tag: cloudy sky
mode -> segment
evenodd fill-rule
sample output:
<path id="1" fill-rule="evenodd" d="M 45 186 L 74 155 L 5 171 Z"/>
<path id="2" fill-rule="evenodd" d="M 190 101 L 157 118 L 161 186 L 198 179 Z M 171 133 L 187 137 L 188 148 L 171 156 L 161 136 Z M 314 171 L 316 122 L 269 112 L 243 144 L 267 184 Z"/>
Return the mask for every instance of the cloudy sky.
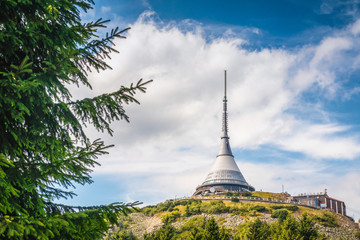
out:
<path id="1" fill-rule="evenodd" d="M 89 75 L 94 90 L 71 88 L 75 98 L 87 97 L 116 90 L 122 85 L 128 86 L 133 81 L 153 79 L 146 94 L 135 95 L 141 103 L 125 106 L 131 123 L 117 122 L 111 125 L 115 131 L 113 137 L 88 129 L 88 135 L 94 139 L 100 137 L 108 144 L 116 144 L 109 154 L 98 160 L 103 165 L 95 169 L 92 176 L 95 182 L 91 185 L 79 186 L 74 190 L 79 196 L 65 203 L 87 205 L 105 204 L 117 201 L 130 202 L 138 200 L 150 205 L 171 198 L 192 195 L 197 185 L 202 183 L 214 163 L 219 148 L 221 129 L 224 69 L 228 71 L 228 101 L 230 142 L 236 161 L 246 180 L 258 190 L 280 192 L 283 186 L 292 195 L 308 192 L 321 192 L 327 189 L 329 196 L 345 201 L 349 215 L 358 219 L 360 215 L 360 6 L 359 0 L 289 1 L 255 1 L 125 0 L 121 1 L 101 0 L 96 2 L 95 8 L 82 16 L 84 20 L 92 20 L 100 18 L 111 19 L 110 27 L 131 28 L 126 34 L 128 38 L 116 41 L 116 48 L 121 52 L 108 61 L 114 70 Z"/>

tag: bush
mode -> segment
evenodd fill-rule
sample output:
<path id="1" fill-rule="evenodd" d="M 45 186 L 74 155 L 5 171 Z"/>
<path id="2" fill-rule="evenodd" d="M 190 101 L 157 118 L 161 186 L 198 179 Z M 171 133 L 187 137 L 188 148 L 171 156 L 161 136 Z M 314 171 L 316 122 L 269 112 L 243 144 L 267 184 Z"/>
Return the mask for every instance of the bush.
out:
<path id="1" fill-rule="evenodd" d="M 291 205 L 287 206 L 289 205 L 274 205 L 269 207 L 275 210 L 278 209 L 286 209 L 290 211 L 297 211 L 299 209 L 298 206 Z"/>
<path id="2" fill-rule="evenodd" d="M 131 231 L 128 231 L 123 230 L 110 234 L 109 235 L 109 236 L 104 239 L 108 240 L 135 240 L 137 239 Z"/>
<path id="3" fill-rule="evenodd" d="M 157 213 L 159 213 L 169 211 L 169 212 L 176 211 L 176 208 L 174 207 L 181 205 L 185 206 L 189 204 L 196 204 L 201 205 L 201 200 L 193 199 L 188 199 L 190 200 L 169 201 L 163 202 L 165 203 L 160 203 L 155 206 L 147 206 L 141 209 L 141 213 L 142 211 L 145 215 L 152 216 Z M 200 211 L 199 211 L 195 213 L 200 213 Z"/>
<path id="4" fill-rule="evenodd" d="M 282 205 L 272 205 L 274 206 L 270 206 L 270 208 L 276 210 L 277 209 L 281 209 L 285 207 Z"/>
<path id="5" fill-rule="evenodd" d="M 298 225 L 298 229 L 299 235 L 303 237 L 303 239 L 317 239 L 315 238 L 319 235 L 316 226 L 315 228 L 315 223 L 310 219 L 306 213 L 304 213 L 299 221 Z"/>
<path id="6" fill-rule="evenodd" d="M 168 209 L 172 207 L 173 207 L 173 202 L 167 201 L 163 203 L 160 203 L 156 206 L 157 210 L 157 212 L 162 212 L 170 210 Z"/>
<path id="7" fill-rule="evenodd" d="M 141 212 L 143 212 L 145 215 L 152 216 L 157 212 L 157 210 L 156 206 L 147 206 L 143 208 L 142 207 Z"/>
<path id="8" fill-rule="evenodd" d="M 218 201 L 214 200 L 209 203 L 211 204 L 202 204 L 201 207 L 201 212 L 212 214 L 227 213 L 229 212 L 230 208 L 226 206 L 225 205 L 222 200 Z"/>
<path id="9" fill-rule="evenodd" d="M 242 192 L 241 195 L 242 196 L 247 197 L 251 197 L 252 195 L 252 193 L 248 191 L 244 191 L 246 192 Z"/>
<path id="10" fill-rule="evenodd" d="M 197 228 L 204 229 L 205 227 L 206 222 L 206 218 L 203 216 L 195 216 L 195 217 L 188 219 L 187 220 L 181 228 L 181 231 L 190 231 L 195 228 Z"/>
<path id="11" fill-rule="evenodd" d="M 324 212 L 322 217 L 316 216 L 314 218 L 315 221 L 324 226 L 329 227 L 337 227 L 338 225 L 336 221 L 334 216 L 328 213 Z"/>
<path id="12" fill-rule="evenodd" d="M 292 211 L 296 211 L 300 208 L 298 206 L 292 205 L 290 206 L 289 206 L 284 207 L 288 210 Z"/>
<path id="13" fill-rule="evenodd" d="M 201 205 L 202 205 L 201 201 L 197 200 L 199 201 L 193 201 L 190 203 L 189 201 L 185 208 L 185 215 L 188 217 L 192 215 L 199 214 L 201 213 Z"/>
<path id="14" fill-rule="evenodd" d="M 160 229 L 153 233 L 145 233 L 143 237 L 144 240 L 169 240 L 173 239 L 176 233 L 175 229 L 173 226 L 169 225 L 165 224 L 167 225 L 163 225 Z"/>
<path id="15" fill-rule="evenodd" d="M 173 206 L 183 205 L 184 206 L 188 204 L 189 201 L 190 203 L 190 201 L 195 199 L 193 199 L 188 200 L 183 200 L 173 201 Z"/>
<path id="16" fill-rule="evenodd" d="M 282 222 L 286 219 L 288 215 L 288 211 L 285 209 L 277 209 L 279 210 L 274 210 L 274 211 L 271 216 L 273 218 L 278 218 L 279 221 Z"/>
<path id="17" fill-rule="evenodd" d="M 235 202 L 239 202 L 239 198 L 235 197 L 234 197 L 230 199 L 232 200 L 230 201 Z"/>
<path id="18" fill-rule="evenodd" d="M 181 215 L 179 211 L 172 211 L 174 212 L 167 213 L 163 215 L 162 216 L 161 218 L 163 223 L 166 224 L 168 224 L 176 221 Z"/>
<path id="19" fill-rule="evenodd" d="M 257 205 L 258 206 L 254 206 L 249 209 L 254 210 L 258 212 L 266 212 L 266 210 L 267 210 L 265 206 Z"/>

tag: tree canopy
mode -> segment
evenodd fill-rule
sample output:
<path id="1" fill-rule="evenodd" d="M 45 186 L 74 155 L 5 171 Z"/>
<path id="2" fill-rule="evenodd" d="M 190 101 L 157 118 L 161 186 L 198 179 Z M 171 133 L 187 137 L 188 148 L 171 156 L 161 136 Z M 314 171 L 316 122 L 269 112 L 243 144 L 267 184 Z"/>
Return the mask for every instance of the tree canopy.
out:
<path id="1" fill-rule="evenodd" d="M 101 236 L 111 223 L 115 223 L 119 212 L 127 212 L 133 204 L 114 203 L 106 206 L 80 207 L 67 206 L 55 203 L 56 199 L 68 198 L 76 195 L 71 190 L 75 184 L 84 184 L 91 183 L 91 168 L 100 164 L 96 161 L 112 145 L 107 145 L 99 139 L 88 139 L 83 127 L 90 124 L 98 130 L 112 135 L 111 122 L 122 119 L 129 120 L 123 106 L 129 103 L 138 103 L 134 96 L 137 91 L 145 91 L 147 82 L 140 81 L 127 87 L 121 86 L 117 91 L 75 101 L 69 91 L 68 86 L 74 84 L 78 86 L 92 88 L 87 75 L 89 71 L 103 71 L 111 68 L 106 61 L 112 52 L 118 52 L 113 46 L 113 40 L 117 38 L 125 38 L 123 34 L 128 29 L 120 30 L 116 28 L 103 36 L 98 36 L 98 30 L 105 27 L 108 21 L 100 19 L 96 21 L 85 23 L 81 22 L 80 11 L 86 12 L 93 7 L 94 2 L 90 0 L 6 0 L 0 2 L 0 96 L 0 238 L 15 239 L 95 239 Z"/>

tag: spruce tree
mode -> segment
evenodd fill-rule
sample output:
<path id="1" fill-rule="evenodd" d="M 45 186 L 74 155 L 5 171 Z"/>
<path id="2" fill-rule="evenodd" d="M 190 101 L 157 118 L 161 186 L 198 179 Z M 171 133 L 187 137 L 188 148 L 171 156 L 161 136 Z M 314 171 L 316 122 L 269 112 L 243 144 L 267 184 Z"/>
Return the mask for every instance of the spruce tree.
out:
<path id="1" fill-rule="evenodd" d="M 220 236 L 219 226 L 218 225 L 213 217 L 207 221 L 207 222 L 205 226 L 204 237 L 204 239 L 209 240 L 218 240 Z"/>
<path id="2" fill-rule="evenodd" d="M 132 102 L 139 103 L 134 97 L 136 90 L 145 91 L 145 83 L 140 80 L 137 84 L 127 87 L 121 86 L 117 91 L 90 98 L 74 101 L 68 89 L 69 84 L 91 88 L 87 75 L 89 71 L 103 71 L 111 68 L 106 61 L 112 52 L 118 52 L 113 47 L 113 39 L 122 38 L 125 30 L 114 29 L 102 37 L 97 36 L 98 29 L 106 27 L 108 21 L 100 19 L 94 22 L 83 23 L 80 18 L 80 11 L 87 12 L 95 2 L 91 0 L 0 0 L 0 178 L 0 239 L 98 239 L 111 224 L 116 222 L 119 213 L 129 211 L 129 205 L 118 203 L 105 206 L 85 207 L 73 207 L 54 203 L 57 199 L 70 198 L 75 195 L 70 189 L 76 184 L 87 184 L 92 182 L 90 175 L 92 167 L 99 165 L 97 158 L 105 153 L 110 146 L 99 139 L 91 140 L 85 134 L 83 126 L 92 125 L 99 131 L 113 133 L 110 123 L 116 120 L 124 119 L 129 121 L 122 105 Z"/>
<path id="3" fill-rule="evenodd" d="M 298 231 L 298 223 L 293 216 L 289 215 L 288 215 L 285 221 L 281 223 L 280 219 L 278 222 L 278 223 L 280 226 L 280 231 L 278 234 L 278 235 L 277 239 L 282 240 L 300 240 L 302 239 Z"/>
<path id="4" fill-rule="evenodd" d="M 270 227 L 266 222 L 262 222 L 259 218 L 257 218 L 253 221 L 248 221 L 244 224 L 241 226 L 242 230 L 239 235 L 240 240 L 241 239 L 256 240 L 268 239 L 269 236 L 270 238 L 271 233 L 269 229 Z"/>
<path id="5" fill-rule="evenodd" d="M 314 222 L 308 216 L 306 213 L 304 213 L 299 221 L 298 226 L 298 230 L 300 235 L 303 239 L 304 240 L 309 240 L 316 239 L 318 236 L 319 235 L 316 227 Z"/>

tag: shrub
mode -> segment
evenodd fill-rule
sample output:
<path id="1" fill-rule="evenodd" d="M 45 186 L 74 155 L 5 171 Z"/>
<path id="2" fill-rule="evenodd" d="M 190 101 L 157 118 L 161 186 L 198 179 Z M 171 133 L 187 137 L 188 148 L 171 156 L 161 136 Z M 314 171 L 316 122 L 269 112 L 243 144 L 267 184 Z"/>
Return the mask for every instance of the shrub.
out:
<path id="1" fill-rule="evenodd" d="M 175 229 L 173 226 L 169 225 L 165 224 L 167 225 L 164 225 L 157 231 L 153 233 L 145 233 L 143 237 L 144 240 L 169 240 L 173 239 L 176 233 Z"/>
<path id="2" fill-rule="evenodd" d="M 299 209 L 298 206 L 290 205 L 289 206 L 285 205 L 274 205 L 269 207 L 275 210 L 278 209 L 286 209 L 290 211 L 297 211 Z"/>
<path id="3" fill-rule="evenodd" d="M 224 205 L 223 201 L 218 201 L 214 200 L 209 203 L 211 204 L 202 204 L 201 207 L 201 212 L 212 214 L 227 213 L 229 212 L 230 208 Z"/>
<path id="4" fill-rule="evenodd" d="M 152 216 L 156 213 L 158 213 L 168 211 L 172 211 L 174 207 L 174 206 L 173 202 L 168 201 L 166 202 L 157 204 L 156 206 L 147 206 L 141 209 L 141 211 L 146 215 L 148 215 Z"/>
<path id="5" fill-rule="evenodd" d="M 205 226 L 204 237 L 205 239 L 210 240 L 219 240 L 220 238 L 220 230 L 218 225 L 213 217 L 207 221 L 207 222 Z"/>
<path id="6" fill-rule="evenodd" d="M 162 216 L 161 218 L 163 223 L 166 224 L 168 224 L 176 221 L 181 215 L 179 211 L 172 211 L 174 212 L 167 213 L 163 215 Z"/>
<path id="7" fill-rule="evenodd" d="M 298 206 L 292 205 L 290 206 L 289 206 L 284 207 L 288 210 L 292 211 L 296 211 L 300 208 Z"/>
<path id="8" fill-rule="evenodd" d="M 282 222 L 286 219 L 288 215 L 288 211 L 285 209 L 277 209 L 279 210 L 274 210 L 274 211 L 271 216 L 273 218 L 278 218 L 279 221 Z"/>
<path id="9" fill-rule="evenodd" d="M 201 204 L 203 202 L 201 200 L 197 199 L 189 199 L 187 202 L 187 204 L 193 204 L 193 203 L 197 204 Z"/>
<path id="10" fill-rule="evenodd" d="M 298 225 L 298 223 L 295 219 L 295 218 L 290 215 L 288 215 L 285 220 L 281 221 L 279 218 L 278 224 L 277 237 L 276 239 L 286 240 L 285 239 L 291 240 L 296 240 L 305 239 L 301 237 L 303 236 L 299 236 Z M 281 210 L 276 210 L 279 211 L 287 211 L 283 209 Z"/>
<path id="11" fill-rule="evenodd" d="M 258 206 L 254 206 L 249 209 L 254 210 L 258 212 L 266 212 L 266 210 L 267 210 L 265 206 L 257 205 Z"/>
<path id="12" fill-rule="evenodd" d="M 157 212 L 157 210 L 156 206 L 147 206 L 143 208 L 142 207 L 141 212 L 143 212 L 145 215 L 152 216 Z"/>
<path id="13" fill-rule="evenodd" d="M 110 234 L 109 235 L 109 236 L 104 239 L 108 240 L 136 240 L 136 238 L 132 232 L 130 231 L 120 230 L 120 231 Z"/>
<path id="14" fill-rule="evenodd" d="M 303 239 L 315 239 L 319 235 L 316 226 L 315 228 L 315 223 L 310 219 L 306 213 L 304 213 L 298 223 L 298 229 L 299 235 L 303 237 Z"/>
<path id="15" fill-rule="evenodd" d="M 252 196 L 252 193 L 248 191 L 244 191 L 246 192 L 242 192 L 241 195 L 245 197 L 249 197 Z"/>
<path id="16" fill-rule="evenodd" d="M 201 205 L 202 205 L 201 201 L 197 200 L 198 201 L 193 201 L 191 202 L 189 201 L 185 208 L 185 214 L 187 217 L 193 215 L 202 213 L 201 212 Z"/>
<path id="17" fill-rule="evenodd" d="M 256 218 L 256 219 L 252 221 L 248 221 L 241 225 L 239 225 L 233 230 L 235 230 L 234 239 L 268 239 L 271 235 L 270 227 L 266 222 L 262 222 L 259 218 Z"/>
<path id="18" fill-rule="evenodd" d="M 168 211 L 171 206 L 172 208 L 173 204 L 173 203 L 169 201 L 167 201 L 163 203 L 160 203 L 156 206 L 157 210 L 157 212 L 161 212 Z"/>
<path id="19" fill-rule="evenodd" d="M 232 200 L 230 201 L 235 202 L 239 202 L 239 198 L 235 197 L 234 197 L 230 199 Z"/>
<path id="20" fill-rule="evenodd" d="M 322 217 L 316 216 L 314 218 L 315 221 L 324 226 L 331 227 L 337 227 L 338 225 L 336 221 L 334 216 L 328 213 L 324 212 Z"/>
<path id="21" fill-rule="evenodd" d="M 182 200 L 174 201 L 173 204 L 174 206 L 183 205 L 184 206 L 188 204 L 188 202 L 192 202 L 190 201 L 195 199 L 191 199 L 189 200 Z"/>
<path id="22" fill-rule="evenodd" d="M 197 216 L 192 218 L 191 218 L 187 220 L 181 228 L 181 231 L 189 231 L 195 228 L 205 229 L 206 220 L 204 216 Z"/>

